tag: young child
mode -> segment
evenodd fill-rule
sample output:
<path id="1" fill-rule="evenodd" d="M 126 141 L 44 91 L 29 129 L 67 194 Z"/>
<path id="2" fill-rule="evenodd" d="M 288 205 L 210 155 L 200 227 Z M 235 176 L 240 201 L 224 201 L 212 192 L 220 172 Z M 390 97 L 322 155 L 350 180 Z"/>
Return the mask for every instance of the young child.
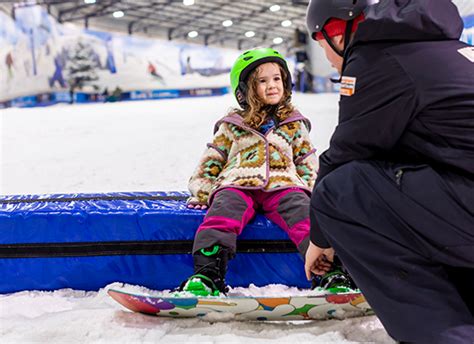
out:
<path id="1" fill-rule="evenodd" d="M 209 209 L 195 236 L 193 252 L 195 274 L 182 283 L 180 289 L 200 296 L 217 295 L 226 291 L 225 278 L 228 260 L 235 255 L 237 237 L 255 214 L 257 209 L 261 209 L 266 217 L 281 227 L 295 244 L 304 258 L 308 246 L 310 225 L 309 217 L 310 195 L 317 174 L 317 156 L 309 138 L 310 122 L 291 105 L 291 78 L 285 59 L 276 51 L 268 47 L 245 51 L 236 61 L 231 71 L 231 85 L 241 109 L 236 109 L 217 122 L 213 142 L 207 145 L 207 149 L 189 183 L 189 189 L 192 195 L 188 200 L 188 208 Z"/>

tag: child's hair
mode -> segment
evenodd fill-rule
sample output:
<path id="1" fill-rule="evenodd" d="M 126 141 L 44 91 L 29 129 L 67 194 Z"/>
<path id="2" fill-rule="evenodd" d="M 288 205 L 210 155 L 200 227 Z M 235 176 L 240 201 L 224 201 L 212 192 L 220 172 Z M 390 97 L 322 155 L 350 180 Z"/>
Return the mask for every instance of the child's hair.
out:
<path id="1" fill-rule="evenodd" d="M 280 122 L 288 118 L 295 109 L 291 103 L 291 93 L 285 86 L 283 89 L 283 95 L 281 101 L 275 105 L 268 105 L 263 103 L 257 93 L 258 77 L 260 66 L 257 66 L 250 74 L 246 82 L 247 86 L 246 99 L 247 105 L 242 109 L 235 109 L 232 111 L 243 117 L 243 122 L 250 127 L 257 129 L 263 124 L 267 117 L 267 115 L 274 115 L 279 123 Z M 288 77 L 287 73 L 278 63 L 278 65 L 284 85 Z"/>

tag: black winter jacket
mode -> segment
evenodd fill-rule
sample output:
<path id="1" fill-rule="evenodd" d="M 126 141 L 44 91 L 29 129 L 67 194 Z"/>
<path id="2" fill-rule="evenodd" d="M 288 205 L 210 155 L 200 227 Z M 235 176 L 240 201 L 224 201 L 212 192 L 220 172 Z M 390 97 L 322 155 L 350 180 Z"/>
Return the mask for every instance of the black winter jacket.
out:
<path id="1" fill-rule="evenodd" d="M 436 169 L 447 169 L 474 178 L 474 48 L 459 41 L 463 24 L 456 7 L 448 0 L 383 0 L 365 10 L 366 20 L 361 23 L 345 55 L 346 64 L 342 75 L 356 78 L 354 95 L 340 97 L 339 123 L 331 139 L 330 148 L 321 155 L 318 181 L 340 165 L 355 160 L 389 160 L 397 162 L 427 163 Z"/>
<path id="2" fill-rule="evenodd" d="M 360 24 L 345 54 L 345 67 L 341 76 L 355 79 L 353 94 L 349 96 L 341 95 L 339 117 L 339 122 L 331 139 L 329 148 L 320 157 L 320 167 L 315 188 L 322 179 L 339 166 L 354 160 L 378 160 L 404 164 L 427 164 L 440 173 L 451 186 L 462 185 L 465 193 L 467 183 L 474 189 L 474 47 L 458 41 L 464 26 L 457 9 L 450 0 L 381 0 L 378 4 L 368 7 L 365 13 L 366 20 Z M 311 241 L 321 247 L 329 247 L 328 241 L 312 222 Z M 470 196 L 458 194 L 462 204 Z M 350 94 L 350 83 L 340 85 Z"/>

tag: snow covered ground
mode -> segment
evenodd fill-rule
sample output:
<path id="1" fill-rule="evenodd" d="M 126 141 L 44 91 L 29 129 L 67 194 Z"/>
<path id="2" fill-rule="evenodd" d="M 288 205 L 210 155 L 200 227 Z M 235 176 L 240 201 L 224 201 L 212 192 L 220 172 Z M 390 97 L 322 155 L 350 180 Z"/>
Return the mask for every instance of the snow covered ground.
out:
<path id="1" fill-rule="evenodd" d="M 0 110 L 0 194 L 36 194 L 94 192 L 185 190 L 187 181 L 212 134 L 213 124 L 235 104 L 231 95 L 221 97 L 79 105 L 60 105 L 42 108 Z M 128 312 L 108 297 L 105 288 L 97 292 L 62 290 L 52 292 L 28 291 L 7 295 L 0 295 L 0 337 L 2 343 L 195 343 L 268 343 L 273 342 L 290 343 L 347 343 L 362 342 L 393 343 L 375 316 L 319 322 L 258 323 L 226 321 L 212 323 L 196 319 L 179 320 L 155 318 Z M 298 109 L 313 122 L 312 140 L 320 152 L 327 148 L 331 134 L 337 122 L 337 94 L 309 95 L 295 94 L 294 102 Z M 252 295 L 288 295 L 300 292 L 291 288 L 273 285 L 261 288 L 250 287 L 244 291 Z"/>
<path id="2" fill-rule="evenodd" d="M 1 171 L 3 175 L 0 186 L 0 194 L 25 194 L 82 192 L 180 190 L 186 189 L 187 182 L 208 142 L 212 139 L 214 123 L 236 104 L 230 95 L 220 97 L 168 100 L 76 105 L 58 105 L 51 107 L 22 109 L 16 108 L 1 110 L 0 127 L 3 123 L 1 142 L 2 146 Z M 303 114 L 313 122 L 312 139 L 320 151 L 328 147 L 330 136 L 337 122 L 337 95 L 318 96 L 296 94 L 295 103 Z"/>

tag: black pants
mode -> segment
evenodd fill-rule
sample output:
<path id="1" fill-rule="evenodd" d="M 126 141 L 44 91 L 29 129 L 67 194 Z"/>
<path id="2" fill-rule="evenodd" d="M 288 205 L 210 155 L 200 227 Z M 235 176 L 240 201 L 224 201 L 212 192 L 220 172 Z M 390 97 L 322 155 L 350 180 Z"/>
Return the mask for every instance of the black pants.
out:
<path id="1" fill-rule="evenodd" d="M 333 171 L 318 183 L 313 193 L 311 204 L 311 226 L 324 234 L 364 294 L 390 335 L 397 340 L 421 343 L 474 343 L 474 304 L 472 295 L 474 291 L 474 180 L 454 174 L 439 174 L 427 165 L 398 165 L 385 162 L 365 161 L 355 161 L 344 165 Z"/>

